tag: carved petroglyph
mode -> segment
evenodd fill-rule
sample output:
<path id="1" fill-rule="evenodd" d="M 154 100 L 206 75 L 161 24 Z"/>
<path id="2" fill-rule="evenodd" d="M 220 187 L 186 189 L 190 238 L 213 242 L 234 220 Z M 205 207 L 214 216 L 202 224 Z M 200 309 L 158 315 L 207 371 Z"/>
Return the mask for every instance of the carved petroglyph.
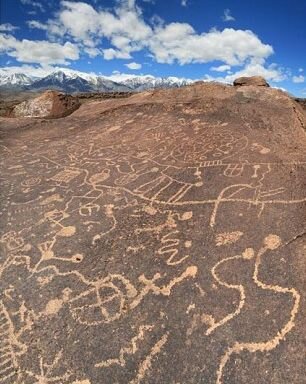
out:
<path id="1" fill-rule="evenodd" d="M 214 278 L 220 285 L 230 289 L 236 290 L 239 294 L 239 304 L 237 308 L 236 308 L 234 312 L 229 314 L 221 320 L 217 322 L 210 316 L 209 317 L 212 323 L 210 327 L 206 330 L 206 335 L 210 335 L 215 329 L 223 325 L 232 319 L 239 314 L 244 305 L 245 301 L 245 295 L 244 286 L 235 284 L 230 284 L 220 279 L 218 275 L 217 270 L 219 266 L 230 261 L 239 259 L 244 257 L 244 252 L 243 254 L 226 258 L 222 260 L 215 265 L 212 270 L 212 274 Z"/>
<path id="2" fill-rule="evenodd" d="M 179 239 L 174 237 L 180 232 L 178 231 L 172 231 L 166 235 L 161 238 L 161 242 L 163 245 L 157 252 L 158 254 L 162 256 L 166 255 L 167 258 L 166 263 L 169 265 L 176 265 L 180 264 L 186 259 L 190 256 L 189 255 L 185 255 L 178 259 L 176 259 L 176 257 L 179 252 L 177 246 L 179 245 L 180 241 Z"/>
<path id="3" fill-rule="evenodd" d="M 237 177 L 242 175 L 244 168 L 244 164 L 236 163 L 238 164 L 228 164 L 226 168 L 223 173 L 225 175 L 223 176 L 232 177 Z"/>
<path id="4" fill-rule="evenodd" d="M 280 342 L 284 340 L 286 336 L 292 329 L 295 325 L 295 319 L 299 309 L 301 296 L 295 288 L 287 288 L 262 282 L 259 278 L 259 269 L 261 265 L 263 255 L 268 251 L 277 249 L 281 244 L 281 239 L 276 235 L 269 235 L 264 240 L 262 248 L 259 251 L 256 256 L 253 277 L 255 284 L 261 289 L 292 296 L 293 304 L 288 322 L 281 327 L 278 331 L 271 339 L 259 342 L 236 342 L 233 346 L 228 349 L 221 359 L 219 367 L 217 371 L 217 384 L 221 384 L 223 381 L 223 373 L 227 363 L 229 360 L 232 354 L 238 354 L 244 350 L 253 353 L 258 351 L 265 352 L 272 350 L 278 346 Z M 245 296 L 241 296 L 239 307 L 235 312 L 236 316 L 238 311 L 240 312 L 245 300 Z M 246 250 L 245 257 L 249 259 L 255 256 L 253 250 Z"/>
<path id="5" fill-rule="evenodd" d="M 21 182 L 21 184 L 23 187 L 27 187 L 27 188 L 35 186 L 39 184 L 40 184 L 41 180 L 41 178 L 39 177 L 30 177 L 32 178 L 28 178 Z"/>
<path id="6" fill-rule="evenodd" d="M 0 279 L 7 269 L 14 265 L 16 266 L 20 263 L 25 262 L 28 266 L 29 262 L 29 258 L 24 254 L 31 251 L 32 247 L 29 243 L 25 243 L 24 238 L 20 234 L 14 231 L 10 231 L 2 235 L 0 239 L 0 245 L 3 244 L 6 250 L 3 256 L 6 256 L 0 259 Z"/>
<path id="7" fill-rule="evenodd" d="M 54 373 L 58 368 L 58 366 L 62 357 L 62 351 L 60 351 L 54 358 L 51 364 L 46 363 L 42 357 L 39 358 L 39 373 L 34 372 L 30 371 L 25 371 L 28 376 L 37 380 L 37 383 L 42 383 L 46 384 L 53 383 L 59 384 L 67 380 L 71 375 L 71 373 L 67 372 L 66 372 L 62 374 L 54 374 Z"/>
<path id="8" fill-rule="evenodd" d="M 252 152 L 253 151 L 256 151 L 260 153 L 261 154 L 268 154 L 270 151 L 270 149 L 266 147 L 265 147 L 262 145 L 257 143 L 253 143 L 250 148 Z"/>
<path id="9" fill-rule="evenodd" d="M 117 320 L 127 312 L 136 308 L 149 293 L 156 295 L 169 296 L 175 286 L 190 278 L 195 278 L 197 271 L 197 266 L 190 266 L 181 274 L 169 281 L 169 283 L 159 287 L 156 283 L 163 276 L 158 273 L 154 275 L 152 279 L 146 278 L 145 275 L 140 275 L 137 280 L 143 285 L 138 291 L 130 281 L 121 275 L 110 275 L 101 281 L 89 282 L 90 288 L 79 295 L 69 300 L 69 306 L 72 314 L 76 320 L 82 324 L 91 325 L 97 325 L 103 323 L 109 323 Z"/>
<path id="10" fill-rule="evenodd" d="M 152 348 L 149 354 L 139 366 L 137 375 L 131 382 L 130 380 L 130 384 L 137 384 L 141 383 L 147 373 L 151 368 L 155 357 L 157 355 L 161 352 L 161 350 L 167 342 L 169 334 L 165 333 L 155 344 Z"/>
<path id="11" fill-rule="evenodd" d="M 79 170 L 67 169 L 62 171 L 61 171 L 52 177 L 51 180 L 56 182 L 59 183 L 68 183 L 74 179 L 78 176 L 79 176 L 81 172 Z"/>
<path id="12" fill-rule="evenodd" d="M 19 382 L 20 378 L 20 371 L 18 361 L 18 355 L 26 352 L 26 346 L 17 340 L 15 334 L 14 326 L 11 319 L 9 314 L 2 301 L 0 301 L 0 383 L 10 383 L 15 382 Z"/>
<path id="13" fill-rule="evenodd" d="M 234 109 L 230 106 L 227 93 L 236 92 L 232 87 L 223 87 L 220 101 L 203 93 L 187 101 L 179 92 L 193 92 L 193 86 L 173 91 L 180 100 L 153 101 L 164 90 L 134 95 L 123 104 L 110 100 L 86 105 L 92 115 L 83 114 L 56 121 L 37 121 L 34 129 L 10 129 L 12 122 L 5 120 L 1 144 L 4 154 L 0 162 L 0 384 L 42 383 L 71 384 L 182 382 L 226 383 L 227 379 L 237 381 L 234 362 L 235 356 L 244 357 L 244 352 L 268 352 L 284 341 L 284 348 L 274 369 L 273 381 L 292 380 L 294 368 L 290 363 L 301 358 L 302 326 L 297 317 L 300 312 L 303 258 L 294 257 L 296 249 L 303 240 L 301 227 L 306 200 L 303 188 L 306 162 L 304 150 L 292 155 L 301 142 L 290 132 L 288 151 L 280 150 L 285 131 L 270 139 L 263 115 L 265 104 L 260 114 L 254 113 L 258 103 L 249 103 L 239 96 Z M 294 329 L 298 334 L 285 345 L 286 337 Z M 287 251 L 288 257 L 278 258 L 278 254 Z M 266 272 L 263 267 L 271 254 Z M 263 360 L 268 356 L 263 353 L 257 357 Z M 270 362 L 262 364 L 268 372 Z M 238 117 L 246 109 L 244 118 Z M 173 368 L 173 355 L 177 362 Z"/>
<path id="14" fill-rule="evenodd" d="M 128 346 L 124 347 L 120 349 L 119 356 L 116 358 L 112 358 L 95 364 L 95 367 L 100 368 L 104 368 L 109 367 L 112 365 L 119 365 L 122 367 L 124 367 L 126 363 L 126 356 L 132 355 L 136 353 L 138 350 L 138 345 L 144 338 L 146 334 L 147 333 L 152 331 L 154 327 L 151 325 L 144 325 L 140 327 L 137 335 L 132 338 Z"/>
<path id="15" fill-rule="evenodd" d="M 239 231 L 233 231 L 235 232 L 221 233 L 216 235 L 216 246 L 226 245 L 231 244 L 236 242 L 240 239 L 243 234 L 243 232 Z"/>

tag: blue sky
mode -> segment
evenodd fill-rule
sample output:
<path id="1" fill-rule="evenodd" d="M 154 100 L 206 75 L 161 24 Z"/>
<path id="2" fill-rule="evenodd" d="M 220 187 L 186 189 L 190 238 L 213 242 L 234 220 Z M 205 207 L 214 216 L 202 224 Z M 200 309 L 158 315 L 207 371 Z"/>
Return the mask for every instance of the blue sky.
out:
<path id="1" fill-rule="evenodd" d="M 86 0 L 82 1 L 38 0 L 2 0 L 1 4 L 0 35 L 0 62 L 3 72 L 10 73 L 16 71 L 39 76 L 61 67 L 107 75 L 134 74 L 150 74 L 156 76 L 174 76 L 195 79 L 209 79 L 230 82 L 236 77 L 242 75 L 263 75 L 272 85 L 283 88 L 298 96 L 306 96 L 306 0 L 128 0 Z"/>

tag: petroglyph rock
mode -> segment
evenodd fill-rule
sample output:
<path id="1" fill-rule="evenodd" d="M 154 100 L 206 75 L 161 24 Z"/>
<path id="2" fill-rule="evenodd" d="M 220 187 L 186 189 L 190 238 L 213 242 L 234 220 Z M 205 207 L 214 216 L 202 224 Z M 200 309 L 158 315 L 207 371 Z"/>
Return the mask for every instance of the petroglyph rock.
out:
<path id="1" fill-rule="evenodd" d="M 12 117 L 43 117 L 56 118 L 66 116 L 76 110 L 80 106 L 78 99 L 70 95 L 68 95 L 55 91 L 50 90 L 45 92 L 41 95 L 33 99 L 28 100 L 21 103 L 15 106 L 12 111 L 11 114 Z"/>
<path id="2" fill-rule="evenodd" d="M 265 79 L 263 77 L 259 76 L 253 76 L 251 77 L 240 77 L 234 80 L 233 85 L 236 86 L 249 86 L 251 85 L 261 87 L 269 87 L 269 85 Z"/>
<path id="3" fill-rule="evenodd" d="M 198 83 L 181 89 L 147 91 L 124 98 L 93 101 L 84 104 L 70 115 L 61 119 L 0 118 L 0 175 L 0 384 L 33 383 L 76 384 L 139 384 L 182 383 L 186 384 L 303 383 L 305 379 L 305 317 L 306 117 L 302 107 L 284 92 L 268 87 L 247 86 L 235 87 L 212 83 Z"/>

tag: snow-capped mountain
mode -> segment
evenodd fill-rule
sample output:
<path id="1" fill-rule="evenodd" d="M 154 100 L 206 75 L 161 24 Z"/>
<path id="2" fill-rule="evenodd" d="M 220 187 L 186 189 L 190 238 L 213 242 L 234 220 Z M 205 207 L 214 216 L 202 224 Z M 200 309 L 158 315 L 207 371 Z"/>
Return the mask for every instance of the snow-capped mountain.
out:
<path id="1" fill-rule="evenodd" d="M 31 85 L 33 83 L 33 79 L 30 77 L 24 74 L 20 73 L 15 73 L 7 75 L 5 74 L 0 74 L 0 87 L 11 86 L 17 86 L 15 87 L 21 86 L 19 87 L 27 86 Z"/>
<path id="2" fill-rule="evenodd" d="M 69 93 L 80 92 L 98 92 L 131 91 L 140 91 L 157 88 L 167 88 L 180 87 L 186 85 L 191 84 L 192 80 L 173 77 L 162 78 L 149 75 L 141 76 L 121 74 L 109 76 L 103 76 L 66 69 L 55 71 L 44 77 L 38 78 L 33 78 L 22 73 L 10 74 L 10 75 L 0 72 L 0 88 L 11 89 L 19 89 L 24 91 L 36 90 L 55 89 Z"/>
<path id="3" fill-rule="evenodd" d="M 140 91 L 149 89 L 162 88 L 171 88 L 184 86 L 192 83 L 193 81 L 189 79 L 185 79 L 174 77 L 164 77 L 166 78 L 159 77 L 155 77 L 151 75 L 140 76 L 130 75 L 126 75 L 118 74 L 120 75 L 115 75 L 108 77 L 111 79 L 126 86 L 130 89 L 136 91 Z"/>
<path id="4" fill-rule="evenodd" d="M 72 76 L 66 74 L 62 71 L 57 71 L 47 76 L 37 80 L 32 83 L 30 87 L 33 91 L 34 90 L 55 89 L 60 90 L 67 92 L 91 92 L 91 87 L 90 83 L 86 80 L 76 75 Z"/>

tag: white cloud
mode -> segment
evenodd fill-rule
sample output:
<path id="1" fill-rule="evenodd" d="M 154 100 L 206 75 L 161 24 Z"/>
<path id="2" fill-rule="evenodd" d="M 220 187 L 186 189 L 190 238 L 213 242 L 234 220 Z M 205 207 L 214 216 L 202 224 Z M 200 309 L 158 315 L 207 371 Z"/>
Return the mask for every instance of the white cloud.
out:
<path id="1" fill-rule="evenodd" d="M 231 13 L 230 9 L 226 9 L 225 8 L 224 13 L 222 17 L 222 19 L 224 22 L 235 21 L 235 19 L 231 14 Z"/>
<path id="2" fill-rule="evenodd" d="M 148 43 L 151 51 L 156 60 L 161 63 L 166 63 L 170 64 L 177 61 L 181 64 L 198 63 L 204 63 L 219 60 L 229 65 L 237 65 L 242 64 L 248 59 L 253 57 L 260 58 L 266 58 L 274 52 L 272 46 L 262 43 L 258 37 L 251 31 L 237 30 L 231 28 L 227 28 L 222 31 L 212 30 L 209 33 L 197 34 L 189 24 L 183 23 L 171 23 L 164 27 L 157 30 Z"/>
<path id="3" fill-rule="evenodd" d="M 132 70 L 137 70 L 142 68 L 142 65 L 138 63 L 134 62 L 130 62 L 132 63 L 125 64 L 126 67 Z"/>
<path id="4" fill-rule="evenodd" d="M 117 51 L 121 51 L 122 55 L 118 52 L 112 54 L 106 51 L 106 57 L 121 57 L 126 58 L 130 52 L 138 50 L 143 47 L 142 41 L 146 40 L 152 32 L 151 27 L 145 23 L 141 16 L 141 11 L 135 4 L 133 0 L 124 0 L 115 8 L 113 12 L 106 10 L 95 10 L 91 5 L 81 2 L 61 1 L 62 8 L 55 23 L 58 25 L 58 31 L 60 35 L 67 34 L 77 41 L 80 41 L 84 43 L 89 42 L 95 37 L 99 39 L 106 37 Z M 50 20 L 47 25 L 52 25 Z"/>
<path id="5" fill-rule="evenodd" d="M 90 58 L 94 58 L 100 54 L 101 54 L 101 52 L 98 48 L 94 48 L 86 47 L 85 49 L 84 47 L 84 52 L 86 52 L 89 56 Z"/>
<path id="6" fill-rule="evenodd" d="M 49 29 L 48 25 L 47 25 L 35 20 L 29 20 L 31 21 L 27 21 L 27 26 L 28 24 L 29 28 L 34 29 L 39 29 L 47 31 Z"/>
<path id="7" fill-rule="evenodd" d="M 45 8 L 44 7 L 40 2 L 32 0 L 21 0 L 21 2 L 22 4 L 31 6 L 38 9 L 42 12 L 45 12 Z"/>
<path id="8" fill-rule="evenodd" d="M 7 54 L 9 56 L 16 58 L 17 61 L 27 63 L 38 63 L 47 65 L 58 64 L 68 64 L 67 60 L 77 60 L 79 57 L 79 50 L 77 46 L 69 42 L 62 45 L 57 43 L 52 43 L 48 41 L 33 41 L 25 39 L 21 40 L 18 40 L 11 35 L 4 35 L 0 35 L 0 52 Z"/>
<path id="9" fill-rule="evenodd" d="M 261 58 L 266 58 L 273 53 L 273 48 L 269 45 L 263 43 L 252 31 L 227 28 L 221 31 L 214 29 L 206 33 L 197 33 L 189 23 L 176 23 L 164 24 L 161 20 L 151 26 L 144 21 L 140 8 L 136 6 L 134 0 L 122 0 L 113 10 L 95 9 L 89 4 L 82 2 L 73 2 L 65 0 L 61 2 L 61 9 L 56 19 L 48 21 L 45 25 L 39 22 L 30 21 L 29 26 L 47 30 L 49 36 L 69 37 L 79 44 L 94 48 L 100 45 L 103 38 L 108 40 L 111 46 L 102 48 L 103 55 L 106 60 L 119 59 L 130 59 L 132 53 L 146 48 L 152 57 L 159 63 L 172 63 L 176 61 L 180 64 L 195 63 L 204 63 L 216 60 L 222 61 L 228 65 L 242 65 L 247 60 L 254 57 Z"/>
<path id="10" fill-rule="evenodd" d="M 0 32 L 12 32 L 18 29 L 20 28 L 16 26 L 13 26 L 13 25 L 9 23 L 4 23 L 6 24 L 0 24 Z"/>
<path id="11" fill-rule="evenodd" d="M 188 0 L 181 0 L 181 4 L 183 7 L 187 7 L 188 3 L 187 5 Z"/>
<path id="12" fill-rule="evenodd" d="M 130 59 L 131 57 L 131 56 L 128 52 L 124 52 L 119 50 L 116 50 L 112 48 L 108 48 L 110 49 L 104 49 L 102 50 L 104 59 L 107 60 L 112 60 L 116 58 L 119 59 Z"/>
<path id="13" fill-rule="evenodd" d="M 232 68 L 231 67 L 230 65 L 221 65 L 217 67 L 211 67 L 210 69 L 211 71 L 222 72 L 228 71 Z"/>
<path id="14" fill-rule="evenodd" d="M 300 76 L 293 76 L 292 79 L 293 83 L 304 83 L 305 79 L 306 78 L 302 75 L 298 75 Z"/>
<path id="15" fill-rule="evenodd" d="M 53 18 L 44 23 L 37 20 L 29 20 L 27 26 L 45 31 L 49 41 L 35 41 L 25 40 L 19 41 L 10 36 L 3 37 L 2 43 L 7 47 L 1 50 L 22 62 L 28 63 L 57 64 L 68 64 L 70 60 L 75 60 L 79 58 L 79 51 L 92 58 L 101 54 L 105 60 L 119 59 L 130 60 L 134 52 L 143 50 L 157 62 L 171 64 L 176 62 L 182 65 L 187 64 L 220 61 L 219 67 L 211 67 L 213 71 L 229 73 L 231 66 L 245 66 L 244 71 L 268 71 L 269 75 L 274 69 L 265 67 L 264 62 L 273 52 L 272 46 L 264 43 L 252 31 L 227 28 L 221 30 L 213 29 L 205 33 L 199 33 L 190 24 L 175 22 L 166 24 L 163 20 L 145 22 L 141 9 L 135 4 L 135 0 L 118 0 L 114 9 L 95 8 L 87 2 L 62 0 L 59 11 Z M 224 12 L 227 17 L 233 18 L 229 12 Z M 31 0 L 22 0 L 28 5 Z M 272 76 L 277 77 L 274 71 Z M 256 62 L 259 67 L 255 68 Z"/>
<path id="16" fill-rule="evenodd" d="M 303 72 L 303 68 L 299 68 L 298 70 L 300 73 Z"/>
<path id="17" fill-rule="evenodd" d="M 276 65 L 274 63 L 266 67 L 264 66 L 264 62 L 259 60 L 252 60 L 246 64 L 244 68 L 236 72 L 231 74 L 227 74 L 226 76 L 222 77 L 215 77 L 208 75 L 204 76 L 208 80 L 213 80 L 228 83 L 232 83 L 236 78 L 244 76 L 260 76 L 264 77 L 267 81 L 280 82 L 286 79 L 286 75 L 284 70 Z"/>

